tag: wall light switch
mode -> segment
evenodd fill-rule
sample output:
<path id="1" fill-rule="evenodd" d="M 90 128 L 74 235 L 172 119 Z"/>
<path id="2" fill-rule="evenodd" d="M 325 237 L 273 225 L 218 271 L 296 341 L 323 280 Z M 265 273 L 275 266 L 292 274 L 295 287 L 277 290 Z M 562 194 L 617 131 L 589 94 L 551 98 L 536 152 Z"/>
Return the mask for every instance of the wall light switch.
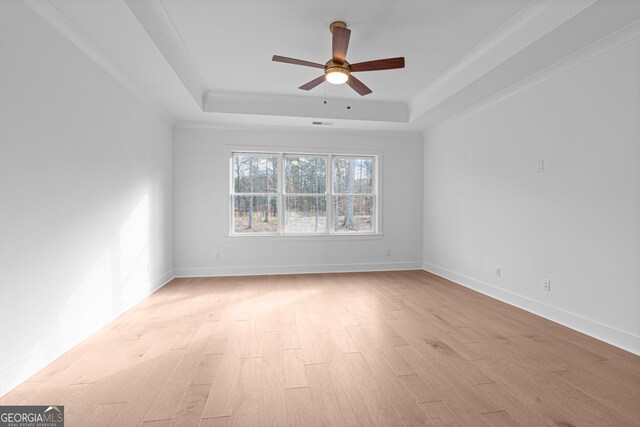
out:
<path id="1" fill-rule="evenodd" d="M 499 267 L 495 267 L 494 272 L 496 277 L 500 277 L 501 275 L 501 268 Z"/>
<path id="2" fill-rule="evenodd" d="M 538 160 L 536 164 L 536 168 L 537 172 L 543 172 L 544 170 L 544 160 Z"/>

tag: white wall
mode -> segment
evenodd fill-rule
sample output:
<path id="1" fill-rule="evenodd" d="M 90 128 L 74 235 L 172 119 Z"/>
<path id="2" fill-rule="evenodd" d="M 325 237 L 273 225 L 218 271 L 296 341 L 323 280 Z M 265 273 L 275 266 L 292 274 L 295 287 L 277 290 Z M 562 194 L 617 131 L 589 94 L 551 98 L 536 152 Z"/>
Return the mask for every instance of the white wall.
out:
<path id="1" fill-rule="evenodd" d="M 448 123 L 425 136 L 424 197 L 424 260 L 426 269 L 640 354 L 640 86 L 640 41 L 635 38 L 497 103 Z M 551 279 L 551 292 L 543 291 L 542 279 Z M 544 173 L 535 172 L 537 160 L 544 160 Z M 494 277 L 495 266 L 502 267 L 502 277 Z"/>
<path id="2" fill-rule="evenodd" d="M 174 131 L 175 182 L 175 261 L 176 275 L 211 275 L 256 274 L 420 268 L 422 251 L 422 137 L 407 138 L 383 136 L 346 135 L 324 132 L 276 132 L 268 130 L 231 130 L 178 127 Z M 227 215 L 229 203 L 229 154 L 231 146 L 256 146 L 271 150 L 296 148 L 300 150 L 331 149 L 343 154 L 346 150 L 367 153 L 372 150 L 381 154 L 381 183 L 383 239 L 368 240 L 356 237 L 318 240 L 275 237 L 227 237 Z M 215 260 L 215 252 L 221 252 L 220 261 Z M 386 256 L 386 248 L 391 249 L 391 256 Z"/>
<path id="3" fill-rule="evenodd" d="M 21 2 L 0 1 L 0 396 L 113 318 L 146 296 L 170 277 L 172 264 L 172 127 L 158 117 Z"/>

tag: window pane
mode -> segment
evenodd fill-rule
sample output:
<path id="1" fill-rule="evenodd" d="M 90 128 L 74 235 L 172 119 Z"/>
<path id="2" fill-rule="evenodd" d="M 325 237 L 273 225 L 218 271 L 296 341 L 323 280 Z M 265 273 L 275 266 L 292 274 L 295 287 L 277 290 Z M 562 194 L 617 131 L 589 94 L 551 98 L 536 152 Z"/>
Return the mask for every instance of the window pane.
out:
<path id="1" fill-rule="evenodd" d="M 351 194 L 373 194 L 373 158 L 335 158 L 333 162 L 334 184 L 334 192 L 342 194 L 344 193 Z"/>
<path id="2" fill-rule="evenodd" d="M 233 197 L 233 208 L 234 232 L 239 233 L 260 233 L 264 232 L 271 233 L 276 233 L 278 229 L 277 195 L 257 196 L 244 196 L 240 195 Z"/>
<path id="3" fill-rule="evenodd" d="M 334 231 L 338 232 L 373 231 L 373 216 L 374 200 L 373 196 L 334 196 L 333 206 L 334 218 Z"/>
<path id="4" fill-rule="evenodd" d="M 306 156 L 287 156 L 285 159 L 285 188 L 287 193 L 319 193 L 324 194 L 326 190 L 326 158 Z"/>
<path id="5" fill-rule="evenodd" d="M 234 193 L 273 193 L 277 192 L 278 163 L 278 156 L 271 154 L 234 154 L 232 160 L 233 177 Z"/>
<path id="6" fill-rule="evenodd" d="M 286 196 L 285 232 L 292 233 L 302 233 L 327 232 L 326 196 Z"/>

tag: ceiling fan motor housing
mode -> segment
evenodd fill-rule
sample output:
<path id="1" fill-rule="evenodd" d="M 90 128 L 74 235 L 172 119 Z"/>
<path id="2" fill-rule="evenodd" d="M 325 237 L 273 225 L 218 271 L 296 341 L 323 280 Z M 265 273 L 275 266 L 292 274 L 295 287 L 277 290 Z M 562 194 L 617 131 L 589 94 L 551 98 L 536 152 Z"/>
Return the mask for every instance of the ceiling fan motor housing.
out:
<path id="1" fill-rule="evenodd" d="M 333 33 L 333 29 L 336 27 L 345 28 L 347 28 L 347 26 L 345 22 L 341 21 L 335 21 L 331 23 L 329 27 L 331 33 Z"/>
<path id="2" fill-rule="evenodd" d="M 344 61 L 344 64 L 340 64 L 333 61 L 334 60 L 329 60 L 325 65 L 325 74 L 336 71 L 342 72 L 348 75 L 351 72 L 350 65 L 347 61 Z"/>

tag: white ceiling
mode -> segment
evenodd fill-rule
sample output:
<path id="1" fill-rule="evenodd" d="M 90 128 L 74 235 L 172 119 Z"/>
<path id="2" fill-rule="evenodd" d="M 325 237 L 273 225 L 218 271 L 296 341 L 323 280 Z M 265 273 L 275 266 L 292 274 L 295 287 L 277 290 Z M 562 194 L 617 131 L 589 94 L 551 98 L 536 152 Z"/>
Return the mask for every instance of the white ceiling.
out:
<path id="1" fill-rule="evenodd" d="M 312 119 L 329 121 L 337 128 L 418 132 L 467 109 L 606 36 L 640 20 L 640 1 L 632 0 L 408 0 L 393 2 L 382 0 L 315 0 L 24 0 L 37 12 L 148 104 L 177 121 L 237 125 L 310 127 Z M 351 63 L 396 56 L 406 56 L 406 69 L 357 74 L 374 92 L 362 98 L 347 86 L 324 84 L 307 93 L 296 88 L 321 74 L 319 69 L 271 62 L 274 54 L 323 63 L 330 59 L 331 37 L 328 26 L 333 20 L 344 20 L 352 32 L 347 58 Z M 329 102 L 324 105 L 325 91 Z"/>
<path id="2" fill-rule="evenodd" d="M 406 56 L 406 69 L 363 73 L 357 76 L 374 91 L 366 99 L 407 102 L 417 92 L 442 74 L 527 4 L 530 0 L 405 0 L 401 2 L 382 0 L 331 0 L 325 1 L 295 0 L 266 1 L 262 0 L 191 1 L 177 0 L 161 0 L 188 52 L 192 57 L 208 88 L 212 91 L 290 95 L 304 95 L 299 86 L 322 74 L 322 70 L 272 62 L 271 57 L 275 54 L 307 60 L 324 64 L 331 57 L 331 34 L 328 27 L 332 21 L 344 20 L 352 31 L 347 59 L 352 63 L 389 57 Z M 328 96 L 343 98 L 361 98 L 347 85 L 322 84 L 309 93 L 323 97 L 326 89 Z"/>

